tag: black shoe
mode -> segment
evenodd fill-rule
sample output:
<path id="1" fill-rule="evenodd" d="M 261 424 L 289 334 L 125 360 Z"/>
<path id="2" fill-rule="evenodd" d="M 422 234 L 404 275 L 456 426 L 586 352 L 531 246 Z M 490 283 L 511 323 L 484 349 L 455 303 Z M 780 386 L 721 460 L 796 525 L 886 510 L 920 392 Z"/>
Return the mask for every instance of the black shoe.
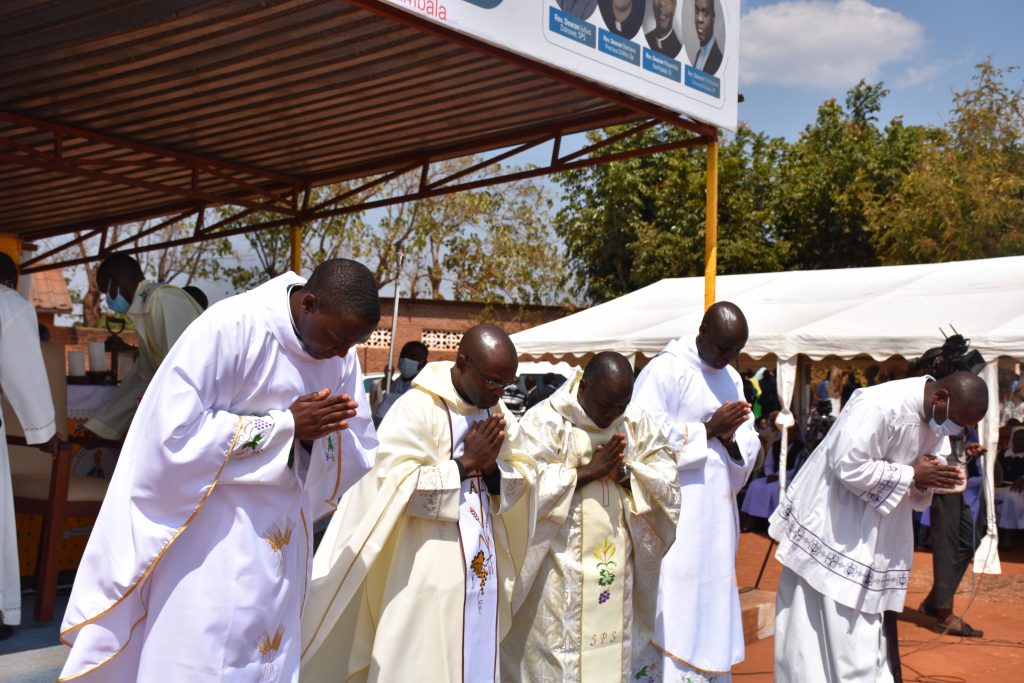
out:
<path id="1" fill-rule="evenodd" d="M 11 626 L 4 624 L 0 620 L 0 641 L 10 638 L 13 634 L 14 630 Z"/>

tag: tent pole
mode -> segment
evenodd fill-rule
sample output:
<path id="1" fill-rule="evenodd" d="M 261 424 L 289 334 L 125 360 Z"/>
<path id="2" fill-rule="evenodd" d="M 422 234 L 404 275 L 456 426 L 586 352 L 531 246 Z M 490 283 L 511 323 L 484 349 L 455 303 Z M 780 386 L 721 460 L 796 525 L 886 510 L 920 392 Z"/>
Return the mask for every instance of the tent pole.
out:
<path id="1" fill-rule="evenodd" d="M 705 266 L 705 311 L 716 301 L 717 242 L 718 214 L 718 145 L 717 137 L 709 143 L 707 148 L 706 179 L 707 186 L 706 195 L 706 243 Z"/>

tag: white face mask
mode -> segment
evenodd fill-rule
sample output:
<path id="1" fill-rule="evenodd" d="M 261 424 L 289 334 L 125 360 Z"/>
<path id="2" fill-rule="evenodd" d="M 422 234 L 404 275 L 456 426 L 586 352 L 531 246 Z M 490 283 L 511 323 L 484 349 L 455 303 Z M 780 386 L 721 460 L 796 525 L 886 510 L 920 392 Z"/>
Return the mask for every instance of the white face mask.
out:
<path id="1" fill-rule="evenodd" d="M 953 437 L 959 435 L 965 428 L 957 424 L 948 417 L 950 400 L 947 400 L 947 417 L 945 421 L 940 424 L 935 419 L 935 407 L 933 403 L 933 414 L 929 422 L 929 426 L 940 436 Z"/>

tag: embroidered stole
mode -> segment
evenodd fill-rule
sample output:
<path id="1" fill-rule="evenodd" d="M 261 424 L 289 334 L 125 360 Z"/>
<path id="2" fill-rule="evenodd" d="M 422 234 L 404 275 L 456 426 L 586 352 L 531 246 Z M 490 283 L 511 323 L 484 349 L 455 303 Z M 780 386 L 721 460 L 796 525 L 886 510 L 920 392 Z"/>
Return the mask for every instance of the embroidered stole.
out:
<path id="1" fill-rule="evenodd" d="M 464 560 L 465 594 L 463 621 L 463 682 L 468 683 L 493 683 L 497 658 L 498 579 L 492 521 L 490 516 L 488 492 L 482 476 L 471 476 L 461 483 L 459 517 L 460 544 Z M 452 458 L 460 457 L 464 451 L 463 441 L 472 424 L 489 417 L 486 411 L 467 416 L 452 413 L 449 408 L 452 442 Z"/>
<path id="2" fill-rule="evenodd" d="M 609 680 L 617 677 L 623 669 L 624 596 L 627 556 L 627 533 L 622 514 L 624 493 L 616 482 L 601 480 L 589 483 L 580 490 L 581 550 L 582 587 L 580 593 L 582 599 L 580 680 Z M 606 442 L 614 432 L 610 431 L 592 434 L 574 428 L 573 433 L 581 453 L 587 454 L 585 460 L 589 461 L 595 447 Z"/>

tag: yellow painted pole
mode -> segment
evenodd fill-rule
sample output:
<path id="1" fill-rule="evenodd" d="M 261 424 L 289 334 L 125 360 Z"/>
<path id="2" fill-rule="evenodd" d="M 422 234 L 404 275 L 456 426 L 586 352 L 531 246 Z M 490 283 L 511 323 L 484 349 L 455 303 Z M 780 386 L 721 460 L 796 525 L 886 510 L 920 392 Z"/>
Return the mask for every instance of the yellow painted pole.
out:
<path id="1" fill-rule="evenodd" d="M 0 251 L 9 255 L 16 264 L 20 265 L 21 259 L 21 242 L 20 238 L 14 235 L 6 234 L 0 234 Z"/>
<path id="2" fill-rule="evenodd" d="M 718 204 L 718 143 L 716 139 L 708 144 L 707 151 L 706 176 L 706 242 L 705 265 L 705 311 L 716 302 L 716 296 Z"/>
<path id="3" fill-rule="evenodd" d="M 300 224 L 291 225 L 290 235 L 291 239 L 291 271 L 300 275 L 301 263 L 301 244 L 302 228 Z"/>

